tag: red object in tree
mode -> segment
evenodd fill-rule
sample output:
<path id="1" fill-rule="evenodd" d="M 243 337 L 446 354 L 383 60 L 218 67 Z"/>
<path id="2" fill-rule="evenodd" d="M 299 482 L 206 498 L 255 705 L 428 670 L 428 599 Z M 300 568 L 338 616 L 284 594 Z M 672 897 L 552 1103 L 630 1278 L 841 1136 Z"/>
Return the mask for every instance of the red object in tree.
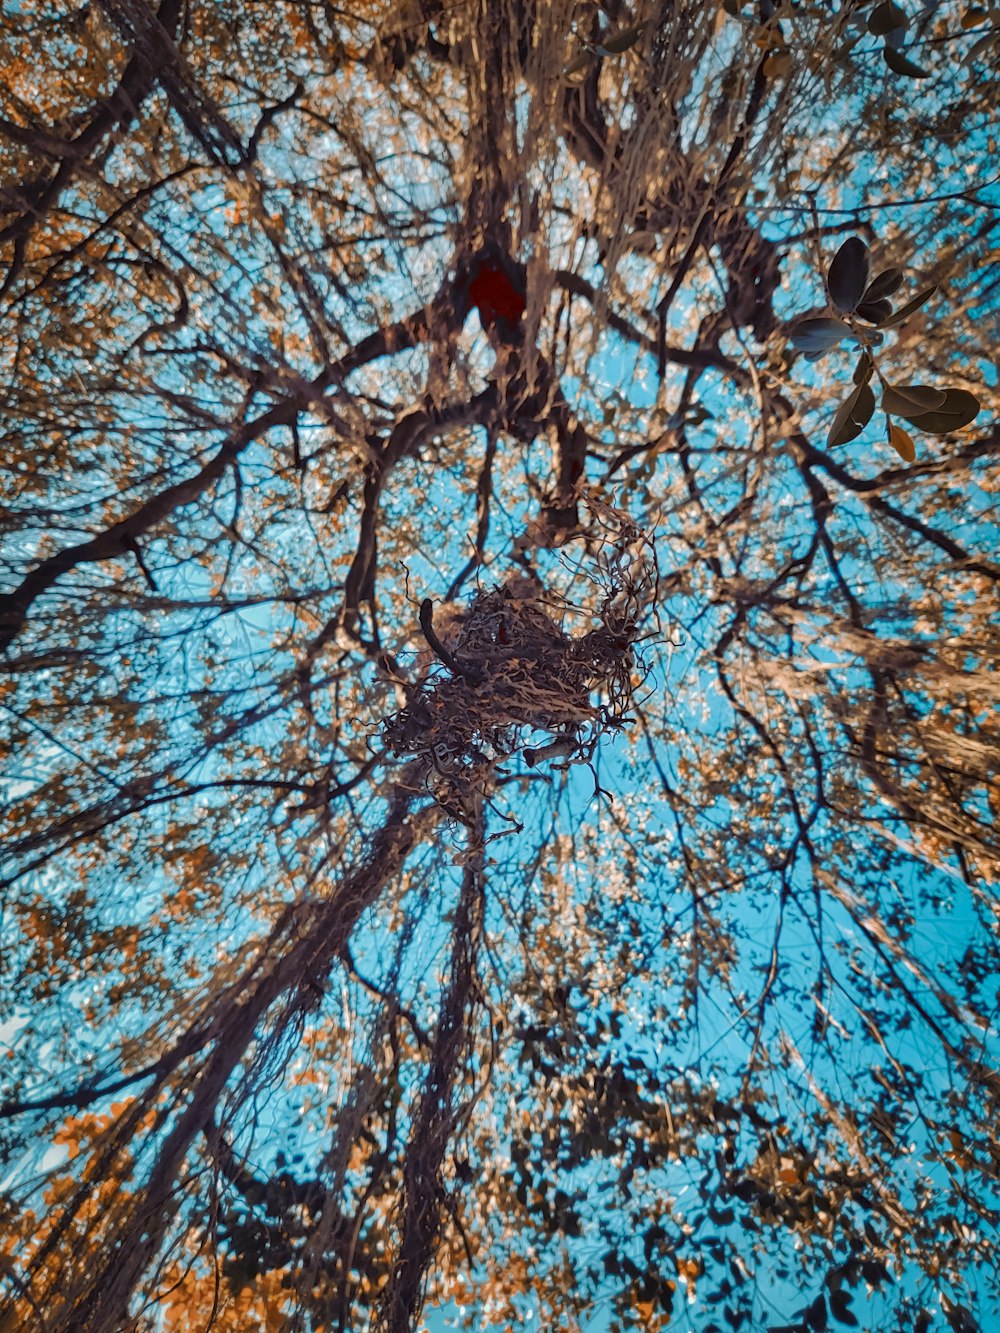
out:
<path id="1" fill-rule="evenodd" d="M 524 314 L 526 303 L 524 295 L 516 289 L 507 273 L 502 269 L 490 264 L 483 264 L 479 269 L 469 288 L 472 303 L 477 307 L 483 328 L 491 328 L 501 320 L 510 325 L 516 325 Z"/>

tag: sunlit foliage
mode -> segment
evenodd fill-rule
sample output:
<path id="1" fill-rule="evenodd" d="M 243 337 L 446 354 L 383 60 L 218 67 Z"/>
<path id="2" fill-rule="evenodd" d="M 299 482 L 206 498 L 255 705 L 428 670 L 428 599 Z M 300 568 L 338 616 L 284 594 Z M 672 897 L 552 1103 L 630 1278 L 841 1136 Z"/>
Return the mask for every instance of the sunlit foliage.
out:
<path id="1" fill-rule="evenodd" d="M 998 913 L 1000 750 L 997 371 L 1000 217 L 995 130 L 1000 11 L 963 2 L 471 0 L 335 5 L 321 0 L 19 0 L 0 16 L 0 646 L 3 783 L 0 1329 L 82 1333 L 477 1328 L 991 1330 L 1000 1318 L 995 1242 L 1000 1216 Z"/>

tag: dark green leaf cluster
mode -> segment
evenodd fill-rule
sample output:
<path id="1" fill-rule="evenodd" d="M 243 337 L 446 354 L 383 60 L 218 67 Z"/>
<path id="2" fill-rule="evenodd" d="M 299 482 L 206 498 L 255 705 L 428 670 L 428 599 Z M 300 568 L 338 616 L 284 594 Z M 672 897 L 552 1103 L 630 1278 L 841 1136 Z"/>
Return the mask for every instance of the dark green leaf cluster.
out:
<path id="1" fill-rule="evenodd" d="M 831 302 L 844 318 L 825 317 L 802 320 L 791 327 L 791 341 L 813 362 L 849 337 L 863 347 L 854 374 L 854 387 L 838 408 L 826 439 L 830 448 L 851 442 L 861 434 L 876 412 L 876 398 L 870 382 L 876 374 L 882 387 L 881 408 L 886 416 L 887 440 L 906 461 L 913 461 L 916 451 L 909 433 L 891 421 L 895 414 L 929 434 L 949 435 L 974 421 L 980 409 L 979 400 L 969 391 L 952 387 L 940 389 L 922 385 L 893 385 L 877 366 L 875 349 L 882 344 L 882 330 L 905 324 L 935 293 L 936 286 L 926 287 L 895 311 L 889 299 L 905 282 L 902 269 L 890 266 L 872 278 L 870 249 L 859 236 L 848 237 L 829 264 L 826 283 Z M 858 320 L 875 327 L 872 331 L 858 324 Z M 895 5 L 880 5 L 880 9 L 895 9 Z"/>

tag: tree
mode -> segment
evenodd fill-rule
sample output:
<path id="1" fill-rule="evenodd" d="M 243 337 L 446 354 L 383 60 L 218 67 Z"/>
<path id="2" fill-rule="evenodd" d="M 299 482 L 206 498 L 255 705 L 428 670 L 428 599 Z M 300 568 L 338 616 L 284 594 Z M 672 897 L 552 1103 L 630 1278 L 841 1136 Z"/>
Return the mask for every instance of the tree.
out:
<path id="1" fill-rule="evenodd" d="M 996 489 L 997 180 L 990 178 L 1000 16 L 955 4 L 737 4 L 407 0 L 407 4 L 116 0 L 52 7 L 27 0 L 4 14 L 0 124 L 5 546 L 0 621 L 6 738 L 2 1329 L 410 1330 L 427 1310 L 473 1327 L 770 1328 L 989 1328 L 1000 1313 L 993 1238 L 1000 1219 L 997 1042 L 998 775 Z"/>

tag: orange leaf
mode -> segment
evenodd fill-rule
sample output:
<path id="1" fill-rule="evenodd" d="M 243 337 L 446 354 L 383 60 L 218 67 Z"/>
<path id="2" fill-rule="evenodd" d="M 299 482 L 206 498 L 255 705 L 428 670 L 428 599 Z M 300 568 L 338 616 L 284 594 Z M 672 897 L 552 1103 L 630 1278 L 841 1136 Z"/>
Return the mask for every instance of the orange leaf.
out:
<path id="1" fill-rule="evenodd" d="M 915 458 L 915 443 L 909 432 L 892 422 L 889 428 L 889 442 L 905 462 L 913 462 Z"/>

